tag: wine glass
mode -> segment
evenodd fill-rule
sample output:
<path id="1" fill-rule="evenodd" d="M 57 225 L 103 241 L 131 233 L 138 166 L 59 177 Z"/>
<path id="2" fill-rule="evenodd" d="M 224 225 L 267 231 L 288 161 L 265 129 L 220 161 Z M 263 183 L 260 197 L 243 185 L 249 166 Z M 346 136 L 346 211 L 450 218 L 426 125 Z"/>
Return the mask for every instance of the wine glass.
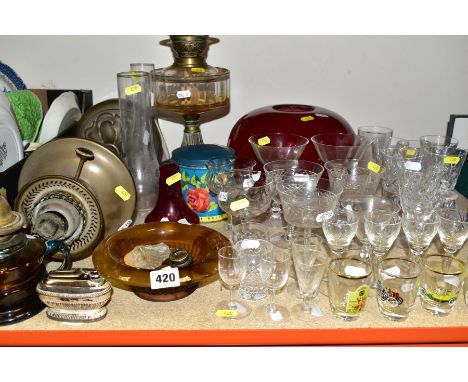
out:
<path id="1" fill-rule="evenodd" d="M 273 177 L 276 186 L 276 181 L 282 176 L 294 176 L 298 179 L 307 175 L 310 180 L 316 179 L 319 180 L 324 170 L 324 167 L 314 162 L 302 160 L 277 160 L 275 161 L 269 162 L 264 165 L 264 170 L 267 177 Z M 283 217 L 281 207 L 281 201 L 275 186 L 273 188 L 273 192 L 272 196 L 273 202 L 271 209 L 271 213 L 268 219 L 263 223 L 273 227 L 283 227 L 287 224 Z"/>
<path id="2" fill-rule="evenodd" d="M 374 254 L 377 258 L 382 258 L 389 251 L 400 231 L 401 225 L 401 216 L 397 213 L 382 213 L 375 211 L 364 214 L 365 223 L 364 224 L 365 231 L 370 244 L 372 245 Z"/>
<path id="3" fill-rule="evenodd" d="M 351 243 L 358 229 L 358 220 L 355 214 L 351 211 L 347 209 L 338 207 L 333 211 L 333 215 L 323 220 L 322 225 L 323 232 L 329 247 L 333 254 L 338 256 L 342 256 Z"/>
<path id="4" fill-rule="evenodd" d="M 256 165 L 256 161 L 250 158 L 244 157 L 236 157 L 232 158 L 222 157 L 218 157 L 206 161 L 206 166 L 208 170 L 206 177 L 206 184 L 210 192 L 216 197 L 217 197 L 221 189 L 227 182 L 229 174 L 235 170 L 239 172 L 252 173 L 254 166 Z M 228 224 L 223 228 L 228 235 L 232 228 L 232 215 L 228 214 Z"/>
<path id="5" fill-rule="evenodd" d="M 402 218 L 402 229 L 408 242 L 411 255 L 415 256 L 415 260 L 419 262 L 425 250 L 428 248 L 437 232 L 437 227 L 436 214 L 434 210 L 415 209 L 413 210 L 404 210 Z"/>
<path id="6" fill-rule="evenodd" d="M 216 306 L 216 315 L 221 318 L 228 319 L 241 319 L 249 315 L 252 309 L 247 305 L 235 300 L 233 292 L 235 286 L 239 285 L 242 278 L 245 272 L 245 267 L 240 255 L 233 246 L 227 246 L 219 249 L 218 254 L 218 270 L 221 280 L 228 286 L 230 293 L 230 299 L 219 302 Z"/>
<path id="7" fill-rule="evenodd" d="M 440 241 L 444 250 L 447 255 L 456 256 L 457 252 L 461 249 L 468 236 L 468 211 L 460 209 L 442 208 L 437 211 L 438 227 L 438 232 Z"/>
<path id="8" fill-rule="evenodd" d="M 275 247 L 273 251 L 262 255 L 260 266 L 260 270 L 261 278 L 266 288 L 271 291 L 271 298 L 270 303 L 265 306 L 260 307 L 256 313 L 259 318 L 272 325 L 284 323 L 289 320 L 290 314 L 287 308 L 275 302 L 275 296 L 277 291 L 283 287 L 284 287 L 288 279 L 288 275 L 290 263 L 290 256 L 289 251 Z"/>
<path id="9" fill-rule="evenodd" d="M 297 168 L 297 162 L 294 167 L 292 162 L 299 159 L 310 140 L 302 136 L 293 134 L 273 133 L 266 135 L 254 135 L 249 138 L 249 142 L 258 159 L 265 165 L 271 162 L 276 162 L 280 160 L 284 161 L 280 167 L 269 167 L 263 169 L 267 174 L 274 169 L 282 170 L 286 169 Z M 273 199 L 273 203 L 269 217 L 264 223 L 270 226 L 279 227 L 285 225 L 281 216 L 281 211 L 280 204 L 277 200 Z M 323 167 L 307 166 L 305 169 L 317 172 L 318 175 L 317 180 L 321 175 L 320 169 L 323 173 Z"/>

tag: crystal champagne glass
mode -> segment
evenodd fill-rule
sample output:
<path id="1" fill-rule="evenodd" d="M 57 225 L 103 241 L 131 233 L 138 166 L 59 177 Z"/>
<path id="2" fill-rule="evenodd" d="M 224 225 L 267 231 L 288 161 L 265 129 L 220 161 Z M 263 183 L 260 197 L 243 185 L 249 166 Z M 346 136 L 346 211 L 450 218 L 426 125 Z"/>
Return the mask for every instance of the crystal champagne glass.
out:
<path id="1" fill-rule="evenodd" d="M 425 250 L 428 248 L 437 232 L 436 212 L 432 210 L 424 210 L 418 209 L 416 210 L 404 210 L 402 218 L 402 229 L 407 239 L 411 255 L 415 256 L 415 260 L 419 262 Z"/>

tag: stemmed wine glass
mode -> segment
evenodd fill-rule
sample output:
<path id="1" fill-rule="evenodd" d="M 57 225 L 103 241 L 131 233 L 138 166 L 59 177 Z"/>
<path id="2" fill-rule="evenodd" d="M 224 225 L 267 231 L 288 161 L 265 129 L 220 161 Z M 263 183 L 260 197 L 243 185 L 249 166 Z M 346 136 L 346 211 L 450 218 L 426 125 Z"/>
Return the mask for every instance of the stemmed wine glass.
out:
<path id="1" fill-rule="evenodd" d="M 409 245 L 410 254 L 414 256 L 416 261 L 420 261 L 425 250 L 428 248 L 437 232 L 436 212 L 432 210 L 416 209 L 406 210 L 403 213 L 401 226 Z"/>
<path id="2" fill-rule="evenodd" d="M 290 163 L 299 159 L 309 142 L 308 139 L 302 136 L 293 134 L 273 133 L 266 135 L 254 135 L 249 138 L 249 142 L 253 149 L 258 159 L 265 165 L 272 162 L 285 161 L 278 167 L 264 167 L 264 170 L 267 174 L 274 169 L 281 170 L 289 169 L 298 167 L 298 163 Z M 274 199 L 269 218 L 263 223 L 277 228 L 285 225 L 281 216 L 281 212 L 280 203 Z M 317 180 L 320 178 L 323 167 L 316 165 L 320 168 L 314 167 L 313 169 L 318 175 Z M 309 167 L 307 170 L 313 170 Z M 320 174 L 317 173 L 321 170 Z"/>
<path id="3" fill-rule="evenodd" d="M 438 232 L 441 244 L 446 254 L 452 256 L 456 256 L 457 252 L 460 250 L 468 236 L 468 211 L 448 208 L 442 208 L 437 211 L 438 227 Z"/>
<path id="4" fill-rule="evenodd" d="M 259 318 L 272 325 L 284 323 L 289 320 L 290 314 L 287 308 L 275 302 L 275 298 L 276 292 L 284 286 L 288 279 L 288 275 L 290 264 L 290 256 L 289 251 L 275 247 L 271 253 L 263 253 L 260 264 L 260 272 L 262 280 L 266 288 L 271 291 L 271 302 L 265 306 L 260 307 L 256 313 Z"/>
<path id="5" fill-rule="evenodd" d="M 237 157 L 231 158 L 222 157 L 218 158 L 213 158 L 205 162 L 208 170 L 206 178 L 206 183 L 209 190 L 216 198 L 224 185 L 226 185 L 228 178 L 232 175 L 235 170 L 241 173 L 251 174 L 257 162 L 251 158 L 243 157 Z M 228 213 L 228 222 L 224 229 L 228 235 L 232 228 L 232 215 Z"/>
<path id="6" fill-rule="evenodd" d="M 229 287 L 230 293 L 230 299 L 219 302 L 216 306 L 216 315 L 221 318 L 232 319 L 240 319 L 249 315 L 252 309 L 247 305 L 235 300 L 233 292 L 235 286 L 239 285 L 242 278 L 245 272 L 245 265 L 240 255 L 233 246 L 221 247 L 218 253 L 218 270 L 221 280 Z"/>
<path id="7" fill-rule="evenodd" d="M 333 254 L 338 256 L 342 256 L 351 243 L 358 229 L 358 219 L 352 210 L 337 207 L 333 212 L 333 215 L 323 220 L 322 225 L 323 232 L 329 247 Z"/>

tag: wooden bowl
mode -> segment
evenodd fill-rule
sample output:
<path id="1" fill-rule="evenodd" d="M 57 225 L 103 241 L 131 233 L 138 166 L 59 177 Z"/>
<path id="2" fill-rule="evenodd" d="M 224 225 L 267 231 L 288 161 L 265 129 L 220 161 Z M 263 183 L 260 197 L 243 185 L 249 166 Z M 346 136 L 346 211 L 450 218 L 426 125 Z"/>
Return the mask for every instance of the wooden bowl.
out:
<path id="1" fill-rule="evenodd" d="M 95 267 L 100 273 L 116 287 L 132 291 L 141 298 L 152 301 L 171 301 L 186 297 L 198 287 L 208 284 L 217 278 L 218 268 L 218 250 L 222 247 L 230 245 L 229 240 L 217 231 L 200 225 L 187 225 L 171 222 L 156 222 L 135 226 L 115 233 L 104 240 L 95 248 L 92 259 Z M 126 265 L 123 260 L 124 256 L 136 246 L 161 243 L 167 244 L 171 249 L 184 248 L 192 255 L 192 262 L 188 267 L 179 269 L 179 273 L 181 280 L 180 286 L 160 289 L 151 289 L 150 276 L 151 271 Z"/>

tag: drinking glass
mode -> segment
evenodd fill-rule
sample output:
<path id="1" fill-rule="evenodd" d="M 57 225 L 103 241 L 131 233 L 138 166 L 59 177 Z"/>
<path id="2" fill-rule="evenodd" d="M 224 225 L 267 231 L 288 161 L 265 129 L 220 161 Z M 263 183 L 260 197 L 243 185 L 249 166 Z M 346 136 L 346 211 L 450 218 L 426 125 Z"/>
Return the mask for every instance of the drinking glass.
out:
<path id="1" fill-rule="evenodd" d="M 414 260 L 419 262 L 424 251 L 428 248 L 437 232 L 437 226 L 436 213 L 432 210 L 416 209 L 414 210 L 404 210 L 402 218 L 402 228 L 408 242 L 411 255 L 415 256 Z"/>
<path id="2" fill-rule="evenodd" d="M 268 241 L 260 239 L 247 239 L 236 242 L 234 246 L 236 251 L 240 256 L 245 268 L 244 274 L 240 282 L 239 295 L 244 299 L 252 301 L 262 300 L 266 297 L 267 293 L 261 277 L 261 260 L 263 256 L 270 256 L 273 252 L 273 245 Z"/>
<path id="3" fill-rule="evenodd" d="M 293 317 L 306 321 L 313 320 L 315 316 L 314 307 L 312 303 L 313 299 L 317 296 L 320 288 L 320 284 L 327 266 L 327 259 L 321 255 L 320 250 L 314 249 L 313 245 L 307 245 L 301 244 L 297 243 L 292 245 L 292 254 L 296 276 L 300 293 L 303 299 L 303 303 L 295 305 L 292 309 L 292 313 Z"/>
<path id="4" fill-rule="evenodd" d="M 235 249 L 233 246 L 227 246 L 219 249 L 218 254 L 218 270 L 221 280 L 228 286 L 230 293 L 230 299 L 219 302 L 216 306 L 216 314 L 218 317 L 230 319 L 240 319 L 246 317 L 251 311 L 250 307 L 234 299 L 234 287 L 239 285 L 245 271 L 245 265 L 241 260 L 241 256 Z"/>
<path id="5" fill-rule="evenodd" d="M 329 247 L 333 254 L 341 257 L 345 251 L 350 245 L 358 229 L 358 220 L 355 214 L 351 211 L 344 208 L 337 208 L 333 211 L 333 215 L 323 220 L 322 225 L 323 232 Z"/>
<path id="6" fill-rule="evenodd" d="M 336 258 L 331 261 L 328 268 L 328 292 L 330 305 L 333 313 L 340 318 L 349 321 L 358 319 L 364 308 L 367 298 L 369 294 L 372 270 L 370 264 L 361 260 L 354 258 Z"/>
<path id="7" fill-rule="evenodd" d="M 377 298 L 379 310 L 383 314 L 385 318 L 396 321 L 404 320 L 408 317 L 417 297 L 419 285 L 418 285 L 421 268 L 416 262 L 402 258 L 388 258 L 381 261 L 377 268 Z"/>
<path id="8" fill-rule="evenodd" d="M 420 146 L 426 149 L 433 147 L 437 151 L 447 149 L 445 148 L 450 148 L 454 149 L 457 148 L 459 142 L 458 139 L 452 137 L 437 135 L 424 135 L 420 137 Z"/>
<path id="9" fill-rule="evenodd" d="M 274 250 L 268 253 L 264 253 L 261 258 L 260 268 L 261 278 L 266 288 L 271 291 L 271 298 L 270 303 L 265 306 L 260 307 L 256 316 L 263 320 L 269 324 L 280 324 L 289 320 L 290 314 L 287 308 L 275 302 L 275 297 L 277 290 L 281 289 L 287 282 L 290 263 L 290 257 L 289 250 L 286 250 L 275 247 Z"/>
<path id="10" fill-rule="evenodd" d="M 444 255 L 435 254 L 425 256 L 420 289 L 421 305 L 427 311 L 437 316 L 446 316 L 451 312 L 463 287 L 463 274 L 465 271 L 465 263 L 455 257 Z"/>
<path id="11" fill-rule="evenodd" d="M 438 227 L 438 232 L 441 244 L 446 254 L 456 256 L 457 252 L 461 249 L 468 236 L 468 211 L 460 209 L 442 208 L 437 211 Z"/>
<path id="12" fill-rule="evenodd" d="M 389 250 L 400 232 L 401 224 L 401 218 L 399 214 L 395 213 L 381 213 L 376 211 L 372 211 L 364 215 L 365 222 L 364 226 L 366 234 L 370 244 L 372 245 L 374 255 L 378 258 L 382 258 Z"/>
<path id="13" fill-rule="evenodd" d="M 373 157 L 378 163 L 382 163 L 382 151 L 387 147 L 393 134 L 393 129 L 387 127 L 375 125 L 371 125 L 367 126 L 362 126 L 358 127 L 358 135 L 366 137 L 372 140 L 373 153 Z"/>

